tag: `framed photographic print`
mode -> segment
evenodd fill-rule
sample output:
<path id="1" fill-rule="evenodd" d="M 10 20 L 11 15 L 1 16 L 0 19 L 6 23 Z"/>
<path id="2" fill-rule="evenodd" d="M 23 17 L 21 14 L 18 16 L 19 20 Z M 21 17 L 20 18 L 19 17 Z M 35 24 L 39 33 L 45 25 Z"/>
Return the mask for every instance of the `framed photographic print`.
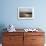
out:
<path id="1" fill-rule="evenodd" d="M 18 10 L 18 19 L 33 19 L 34 17 L 34 8 L 30 7 L 19 7 Z"/>

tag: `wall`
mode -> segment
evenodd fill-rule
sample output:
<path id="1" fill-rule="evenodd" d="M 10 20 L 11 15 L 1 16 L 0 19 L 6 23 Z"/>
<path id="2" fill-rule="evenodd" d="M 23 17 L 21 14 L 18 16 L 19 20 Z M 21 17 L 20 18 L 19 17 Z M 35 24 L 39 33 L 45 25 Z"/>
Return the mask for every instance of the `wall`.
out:
<path id="1" fill-rule="evenodd" d="M 38 27 L 39 25 L 44 28 L 46 28 L 46 20 L 45 22 L 46 18 L 46 5 L 45 7 L 46 1 L 44 0 L 1 0 L 1 11 L 0 20 L 0 24 L 4 24 L 6 26 L 10 24 L 16 25 L 14 26 L 17 28 L 25 28 L 34 27 Z M 20 7 L 33 7 L 34 9 L 34 14 L 35 18 L 32 20 L 18 20 L 17 17 L 17 8 Z"/>

